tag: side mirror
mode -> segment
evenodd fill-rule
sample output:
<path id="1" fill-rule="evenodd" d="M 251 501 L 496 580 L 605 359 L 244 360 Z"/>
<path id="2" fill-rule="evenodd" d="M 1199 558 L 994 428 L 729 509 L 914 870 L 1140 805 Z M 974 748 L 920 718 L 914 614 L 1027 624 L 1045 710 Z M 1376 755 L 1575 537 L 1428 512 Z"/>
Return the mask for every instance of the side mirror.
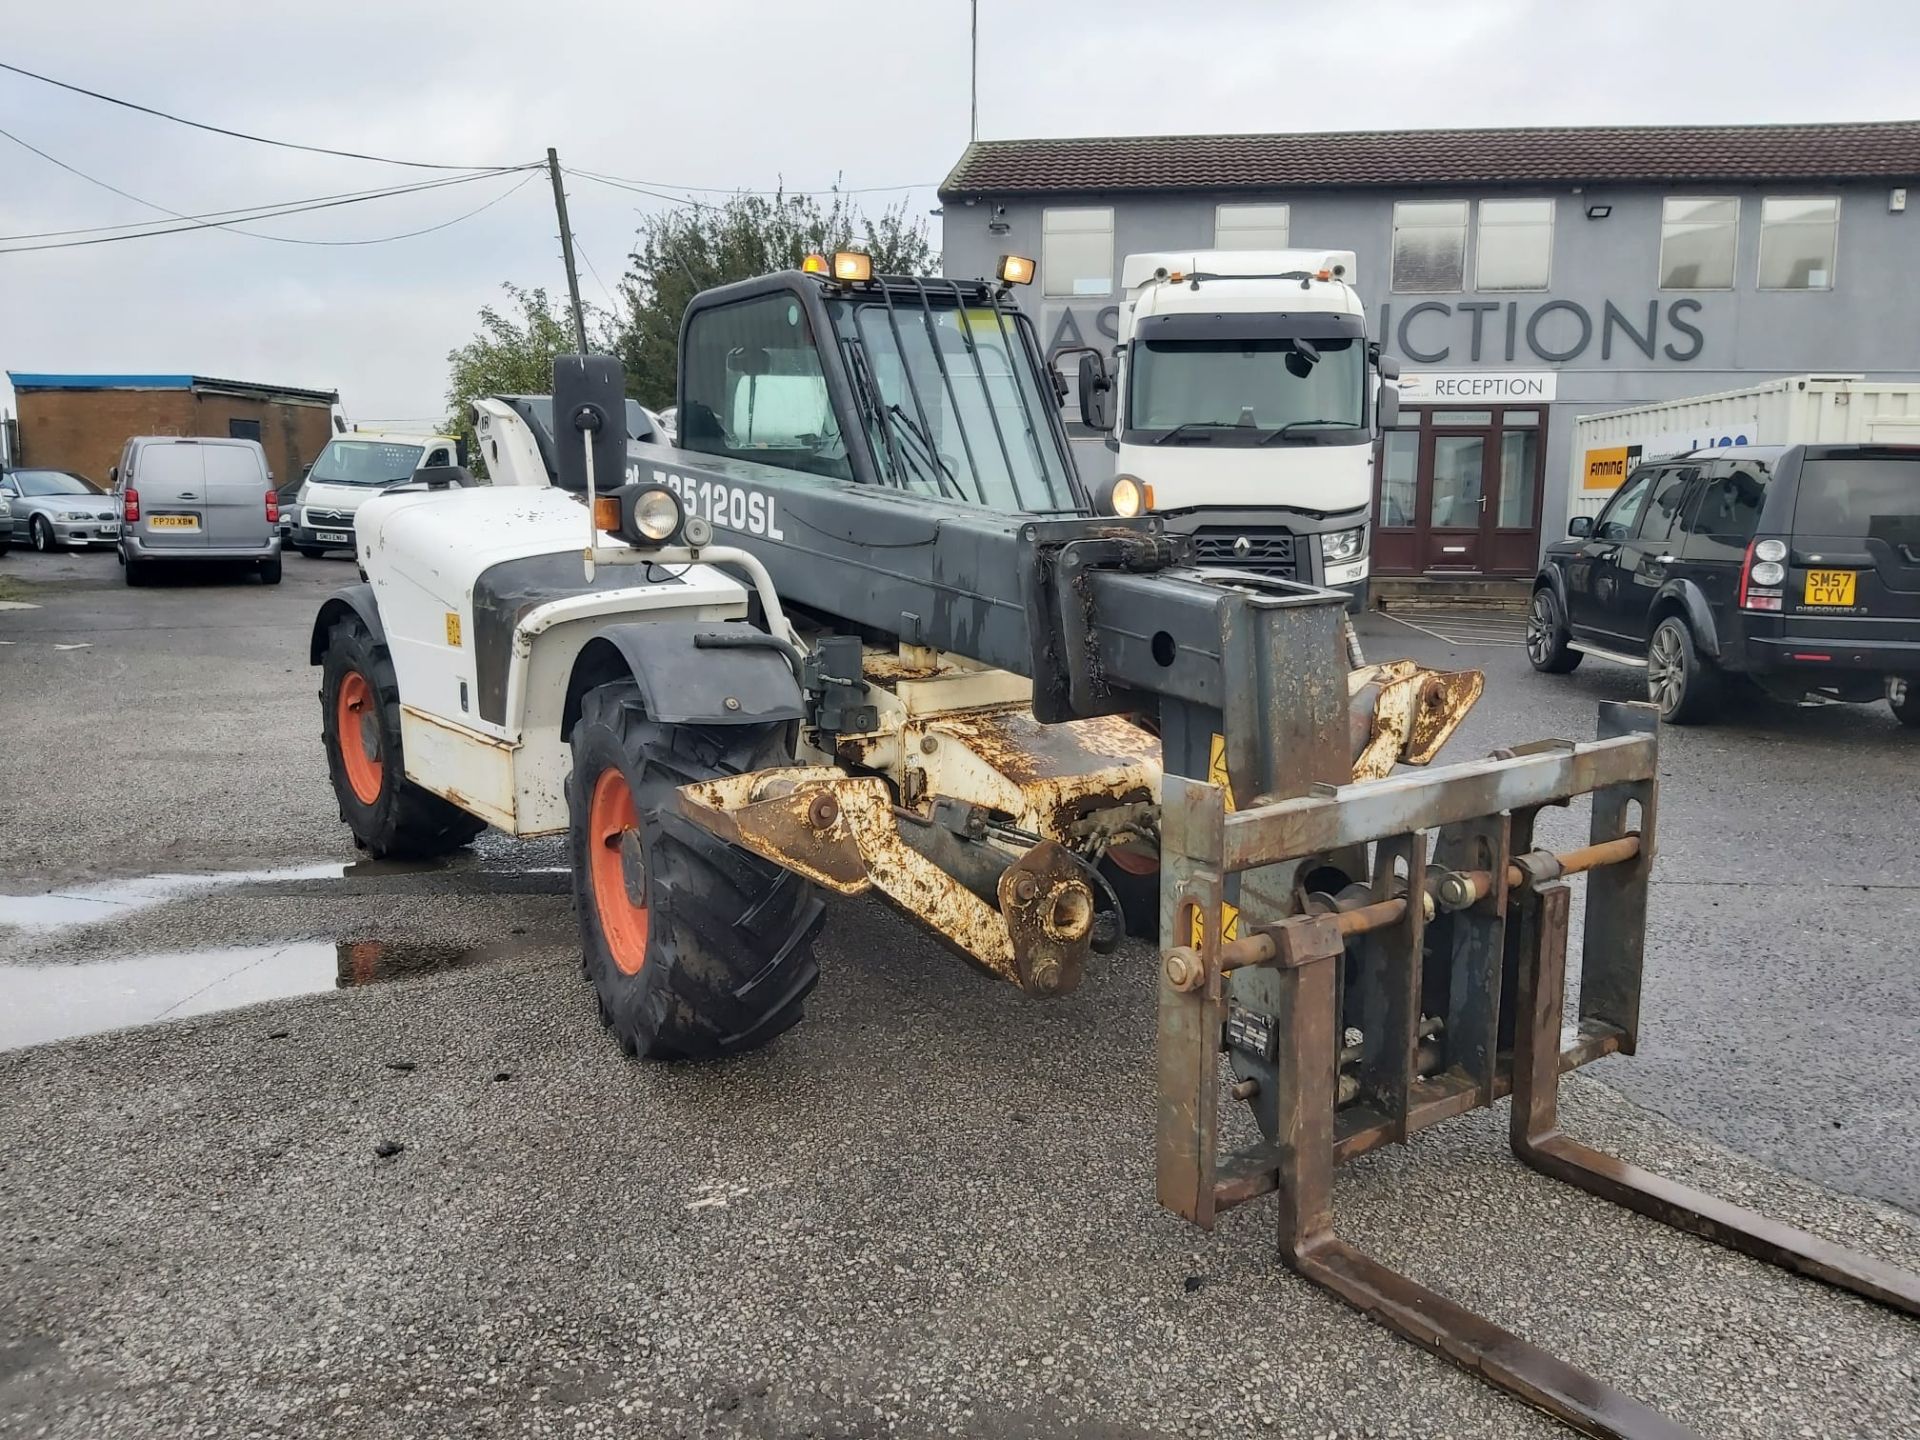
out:
<path id="1" fill-rule="evenodd" d="M 1381 355 L 1377 360 L 1377 369 L 1380 376 L 1383 380 L 1397 380 L 1401 374 L 1401 365 L 1397 358 Z"/>
<path id="2" fill-rule="evenodd" d="M 120 467 L 116 464 L 109 468 L 109 480 L 110 484 L 117 484 L 120 476 Z"/>
<path id="3" fill-rule="evenodd" d="M 591 445 L 596 492 L 608 495 L 624 483 L 626 449 L 624 372 L 617 358 L 601 355 L 562 354 L 555 357 L 552 408 L 556 470 L 555 483 L 560 489 L 583 494 L 587 488 L 587 447 Z"/>
<path id="4" fill-rule="evenodd" d="M 1592 516 L 1578 515 L 1570 518 L 1568 525 L 1568 533 L 1571 538 L 1589 538 L 1593 532 L 1594 523 Z"/>
<path id="5" fill-rule="evenodd" d="M 1398 424 L 1400 401 L 1398 388 L 1389 379 L 1383 378 L 1378 388 L 1376 405 L 1378 426 L 1382 429 L 1390 428 Z"/>
<path id="6" fill-rule="evenodd" d="M 470 449 L 468 438 L 463 435 L 456 438 L 455 447 L 455 461 L 458 468 L 465 469 L 469 467 Z"/>
<path id="7" fill-rule="evenodd" d="M 1083 423 L 1092 429 L 1104 432 L 1112 428 L 1114 416 L 1112 379 L 1106 373 L 1099 355 L 1089 353 L 1081 355 L 1078 374 L 1079 401 Z"/>

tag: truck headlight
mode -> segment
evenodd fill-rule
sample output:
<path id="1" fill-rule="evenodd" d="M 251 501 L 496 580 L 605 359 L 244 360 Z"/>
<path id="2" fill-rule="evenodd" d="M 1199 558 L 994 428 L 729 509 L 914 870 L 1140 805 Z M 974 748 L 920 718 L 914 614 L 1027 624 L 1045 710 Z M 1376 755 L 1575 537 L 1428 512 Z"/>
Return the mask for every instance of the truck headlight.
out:
<path id="1" fill-rule="evenodd" d="M 1321 538 L 1322 558 L 1327 563 L 1340 563 L 1355 559 L 1362 553 L 1364 538 L 1364 527 L 1323 534 Z"/>
<path id="2" fill-rule="evenodd" d="M 1126 518 L 1136 517 L 1153 508 L 1154 501 L 1152 487 L 1134 476 L 1122 474 L 1096 488 L 1093 495 L 1096 512 Z"/>

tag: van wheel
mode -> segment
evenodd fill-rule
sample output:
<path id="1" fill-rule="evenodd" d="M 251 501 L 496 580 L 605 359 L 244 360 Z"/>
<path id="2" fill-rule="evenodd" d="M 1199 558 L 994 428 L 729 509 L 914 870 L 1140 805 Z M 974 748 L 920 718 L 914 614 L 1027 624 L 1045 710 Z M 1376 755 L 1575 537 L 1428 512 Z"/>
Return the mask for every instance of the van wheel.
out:
<path id="1" fill-rule="evenodd" d="M 1888 681 L 1888 701 L 1893 714 L 1903 725 L 1914 728 L 1920 728 L 1920 679 L 1895 677 Z"/>
<path id="2" fill-rule="evenodd" d="M 278 555 L 263 564 L 259 567 L 260 578 L 263 584 L 271 586 L 280 584 L 282 577 L 283 561 Z"/>
<path id="3" fill-rule="evenodd" d="M 397 683 L 388 648 L 375 640 L 358 616 L 339 620 L 329 634 L 319 695 L 323 722 L 322 739 L 341 816 L 359 846 L 375 858 L 427 859 L 457 850 L 486 828 L 486 823 L 404 778 Z"/>
<path id="4" fill-rule="evenodd" d="M 1564 674 L 1577 669 L 1584 655 L 1570 648 L 1570 634 L 1558 596 L 1550 586 L 1543 586 L 1534 592 L 1529 608 L 1525 636 L 1525 647 L 1532 667 L 1541 673 Z"/>
<path id="5" fill-rule="evenodd" d="M 151 583 L 150 564 L 125 557 L 122 553 L 125 583 L 130 587 L 141 587 Z"/>
<path id="6" fill-rule="evenodd" d="M 1722 689 L 1720 673 L 1700 657 L 1687 625 L 1676 616 L 1669 616 L 1659 622 L 1649 643 L 1647 675 L 1648 696 L 1666 722 L 1678 725 L 1700 723 L 1711 719 L 1718 706 Z"/>
<path id="7" fill-rule="evenodd" d="M 811 945 L 825 915 L 822 897 L 801 877 L 727 844 L 679 815 L 671 804 L 675 790 L 691 782 L 792 763 L 786 726 L 670 726 L 647 718 L 637 686 L 626 680 L 590 690 L 571 736 L 573 769 L 567 785 L 574 892 L 582 937 L 584 969 L 595 987 L 601 1018 L 629 1054 L 651 1059 L 698 1059 L 749 1050 L 765 1044 L 802 1019 L 802 1002 L 819 977 Z"/>

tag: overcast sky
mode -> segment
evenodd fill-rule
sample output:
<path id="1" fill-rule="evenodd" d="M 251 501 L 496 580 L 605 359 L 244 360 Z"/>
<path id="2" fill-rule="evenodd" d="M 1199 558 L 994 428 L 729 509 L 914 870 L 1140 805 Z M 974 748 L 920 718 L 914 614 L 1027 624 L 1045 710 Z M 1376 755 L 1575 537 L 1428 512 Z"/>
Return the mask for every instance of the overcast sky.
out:
<path id="1" fill-rule="evenodd" d="M 885 8 L 747 0 L 425 4 L 394 0 L 236 5 L 230 0 L 64 0 L 6 6 L 3 59 L 64 80 L 227 128 L 328 147 L 458 165 L 520 163 L 557 145 L 564 163 L 672 188 L 916 186 L 903 195 L 922 214 L 968 138 L 967 0 L 899 0 Z M 1920 119 L 1920 7 L 1911 0 L 1795 0 L 1363 0 L 1343 6 L 1278 0 L 980 0 L 982 137 L 1555 124 Z M 0 257 L 0 370 L 196 373 L 338 390 L 349 419 L 425 421 L 444 414 L 445 359 L 504 280 L 564 289 L 549 188 L 541 176 L 474 218 L 419 238 L 359 246 L 296 246 L 215 231 Z M 301 154 L 190 130 L 0 72 L 0 127 L 89 175 L 178 212 L 197 213 L 430 179 L 430 172 Z M 0 139 L 0 236 L 162 218 Z M 355 241 L 440 223 L 508 190 L 518 176 L 258 224 L 274 235 Z M 624 266 L 639 208 L 663 203 L 577 178 L 568 187 L 588 300 L 601 300 Z M 871 209 L 903 196 L 863 195 Z"/>

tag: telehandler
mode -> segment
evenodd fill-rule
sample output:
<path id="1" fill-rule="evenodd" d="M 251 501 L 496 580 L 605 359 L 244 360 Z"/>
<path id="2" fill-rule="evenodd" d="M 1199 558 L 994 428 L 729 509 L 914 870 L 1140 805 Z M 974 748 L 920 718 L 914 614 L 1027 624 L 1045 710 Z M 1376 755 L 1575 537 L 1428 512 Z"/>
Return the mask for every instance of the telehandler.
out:
<path id="1" fill-rule="evenodd" d="M 1361 1254 L 1333 1234 L 1330 1179 L 1337 1163 L 1510 1095 L 1512 1149 L 1533 1167 L 1672 1225 L 1917 1314 L 1920 1279 L 1592 1151 L 1559 1132 L 1554 1101 L 1561 1072 L 1635 1047 L 1657 794 L 1657 722 L 1647 706 L 1603 704 L 1594 741 L 1542 741 L 1467 763 L 1421 770 L 1481 691 L 1479 675 L 1352 663 L 1342 593 L 1244 570 L 1194 568 L 1125 474 L 1089 491 L 1075 471 L 1059 409 L 1066 393 L 1009 293 L 1032 263 L 1008 256 L 993 281 L 877 277 L 863 254 L 844 253 L 698 295 L 682 324 L 678 448 L 627 437 L 621 368 L 608 357 L 562 356 L 550 397 L 500 397 L 475 407 L 488 486 L 450 470 L 380 494 L 360 510 L 355 539 L 365 582 L 328 597 L 312 629 L 327 757 L 343 820 L 372 855 L 423 858 L 456 849 L 489 823 L 516 835 L 568 834 L 585 967 L 606 1026 L 630 1053 L 660 1060 L 716 1056 L 760 1046 L 801 1019 L 826 895 L 878 891 L 980 968 L 1038 997 L 1067 993 L 1128 921 L 1159 936 L 1159 1201 L 1196 1224 L 1271 1192 L 1286 1264 L 1384 1324 L 1587 1434 L 1640 1438 L 1687 1434 L 1660 1414 Z M 1588 799 L 1591 842 L 1557 855 L 1534 844 L 1537 814 Z M 1577 1022 L 1562 1033 L 1572 880 L 1587 889 Z M 1249 1106 L 1261 1140 L 1223 1154 L 1222 1098 Z"/>

